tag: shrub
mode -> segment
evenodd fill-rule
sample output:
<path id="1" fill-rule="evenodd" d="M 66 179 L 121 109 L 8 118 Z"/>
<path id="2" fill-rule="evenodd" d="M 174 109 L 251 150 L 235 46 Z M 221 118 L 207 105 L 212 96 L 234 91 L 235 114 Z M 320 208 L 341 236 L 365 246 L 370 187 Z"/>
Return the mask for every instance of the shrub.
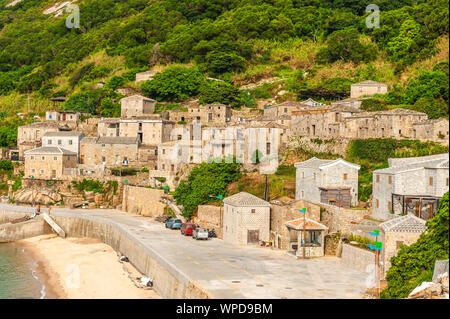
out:
<path id="1" fill-rule="evenodd" d="M 152 80 L 146 82 L 142 85 L 142 89 L 145 95 L 159 101 L 182 101 L 188 98 L 197 96 L 205 80 L 202 74 L 198 71 L 192 68 L 187 68 L 179 66 L 172 66 L 155 75 Z"/>
<path id="2" fill-rule="evenodd" d="M 209 81 L 201 87 L 200 92 L 201 97 L 199 101 L 202 104 L 220 103 L 230 105 L 234 108 L 239 108 L 242 104 L 240 97 L 240 92 L 238 88 L 226 82 Z"/>

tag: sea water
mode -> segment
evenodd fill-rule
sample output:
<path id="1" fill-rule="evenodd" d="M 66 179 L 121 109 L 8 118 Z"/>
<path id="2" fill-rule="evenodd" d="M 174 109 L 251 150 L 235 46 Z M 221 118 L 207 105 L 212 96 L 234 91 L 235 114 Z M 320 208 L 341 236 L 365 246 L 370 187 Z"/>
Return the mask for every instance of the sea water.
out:
<path id="1" fill-rule="evenodd" d="M 42 299 L 46 297 L 46 287 L 37 273 L 37 262 L 31 259 L 26 253 L 24 248 L 19 245 L 9 244 L 4 244 L 0 243 L 0 299 Z"/>

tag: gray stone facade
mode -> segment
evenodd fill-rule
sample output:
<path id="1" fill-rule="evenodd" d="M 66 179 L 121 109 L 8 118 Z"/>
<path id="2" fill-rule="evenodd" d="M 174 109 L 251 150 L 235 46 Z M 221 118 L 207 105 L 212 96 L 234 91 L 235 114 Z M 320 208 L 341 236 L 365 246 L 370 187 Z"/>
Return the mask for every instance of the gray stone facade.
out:
<path id="1" fill-rule="evenodd" d="M 449 153 L 437 155 L 409 158 L 389 159 L 389 168 L 374 171 L 373 176 L 373 192 L 372 213 L 373 217 L 381 219 L 388 219 L 404 214 L 407 206 L 412 204 L 408 201 L 408 197 L 439 198 L 449 190 L 449 171 L 448 173 Z M 405 196 L 400 205 L 393 205 L 395 195 Z M 417 206 L 419 216 L 423 207 Z M 438 206 L 434 205 L 433 209 L 436 210 Z M 414 211 L 417 204 L 414 203 Z"/>
<path id="2" fill-rule="evenodd" d="M 342 159 L 332 160 L 322 160 L 314 157 L 306 161 L 297 163 L 295 164 L 296 170 L 296 200 L 306 200 L 315 203 L 321 203 L 321 196 L 320 187 L 341 186 L 345 186 L 350 187 L 351 205 L 356 206 L 358 201 L 358 172 L 361 166 L 350 163 Z M 335 205 L 339 203 L 339 199 L 335 199 L 334 202 L 324 203 L 327 204 L 333 204 Z"/>

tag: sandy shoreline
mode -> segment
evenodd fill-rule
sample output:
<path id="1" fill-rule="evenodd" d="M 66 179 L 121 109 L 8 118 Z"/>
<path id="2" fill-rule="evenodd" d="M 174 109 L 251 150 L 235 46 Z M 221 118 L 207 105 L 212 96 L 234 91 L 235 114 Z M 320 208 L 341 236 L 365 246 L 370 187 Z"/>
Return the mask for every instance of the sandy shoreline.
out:
<path id="1" fill-rule="evenodd" d="M 137 287 L 129 277 L 130 275 L 135 278 L 140 276 L 139 272 L 129 263 L 120 263 L 116 252 L 109 246 L 95 239 L 85 238 L 69 238 L 63 239 L 54 235 L 43 235 L 36 237 L 22 240 L 15 243 L 24 247 L 27 253 L 31 255 L 37 263 L 37 271 L 45 283 L 46 287 L 46 298 L 69 299 L 160 299 L 157 293 L 152 290 L 147 290 Z"/>

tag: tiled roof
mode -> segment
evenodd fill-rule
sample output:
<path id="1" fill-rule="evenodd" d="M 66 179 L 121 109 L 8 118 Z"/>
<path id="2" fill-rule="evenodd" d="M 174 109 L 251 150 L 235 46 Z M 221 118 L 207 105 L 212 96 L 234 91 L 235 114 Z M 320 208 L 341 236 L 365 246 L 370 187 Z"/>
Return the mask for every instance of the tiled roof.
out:
<path id="1" fill-rule="evenodd" d="M 56 132 L 47 132 L 43 135 L 46 136 L 54 137 L 61 136 L 65 136 L 69 137 L 70 136 L 77 137 L 83 134 L 82 132 L 74 131 L 58 131 Z"/>
<path id="2" fill-rule="evenodd" d="M 138 144 L 139 140 L 139 137 L 99 137 L 97 141 L 97 144 Z"/>
<path id="3" fill-rule="evenodd" d="M 314 168 L 318 169 L 328 165 L 341 162 L 358 169 L 360 168 L 360 166 L 346 161 L 342 159 L 331 160 L 327 160 L 319 159 L 315 157 L 312 158 L 302 162 L 295 163 L 294 166 L 297 168 Z"/>
<path id="4" fill-rule="evenodd" d="M 37 123 L 33 123 L 22 126 L 23 127 L 37 127 L 35 128 L 47 127 L 58 128 L 58 124 L 51 122 L 35 122 Z"/>
<path id="5" fill-rule="evenodd" d="M 24 154 L 29 155 L 38 154 L 36 155 L 47 154 L 56 154 L 73 155 L 77 155 L 77 153 L 58 147 L 41 147 L 26 151 Z"/>
<path id="6" fill-rule="evenodd" d="M 305 229 L 308 230 L 326 230 L 329 228 L 324 225 L 311 219 L 307 218 L 306 217 Z M 292 228 L 298 230 L 303 230 L 304 217 L 300 217 L 300 218 L 286 222 L 285 225 L 290 228 Z"/>
<path id="7" fill-rule="evenodd" d="M 351 85 L 364 86 L 368 86 L 381 85 L 385 86 L 386 84 L 371 80 L 367 80 L 365 81 L 353 84 Z"/>
<path id="8" fill-rule="evenodd" d="M 428 161 L 424 160 L 416 162 L 406 163 L 402 165 L 396 164 L 399 166 L 393 166 L 388 168 L 376 170 L 375 169 L 374 173 L 382 173 L 393 174 L 402 172 L 410 170 L 425 168 L 433 169 L 438 168 L 448 168 L 449 164 L 448 153 L 446 158 L 429 159 Z"/>
<path id="9" fill-rule="evenodd" d="M 269 202 L 248 193 L 244 192 L 241 192 L 226 198 L 222 201 L 226 204 L 233 205 L 231 206 L 248 207 L 270 207 L 270 206 Z"/>
<path id="10" fill-rule="evenodd" d="M 413 215 L 409 214 L 404 216 L 398 217 L 382 223 L 378 226 L 386 232 L 396 232 L 421 233 L 425 231 L 426 229 L 425 225 L 426 221 Z"/>
<path id="11" fill-rule="evenodd" d="M 150 101 L 155 101 L 155 100 L 148 98 L 138 94 L 134 94 L 136 95 L 129 96 L 121 99 L 121 100 L 134 99 L 138 99 Z"/>

